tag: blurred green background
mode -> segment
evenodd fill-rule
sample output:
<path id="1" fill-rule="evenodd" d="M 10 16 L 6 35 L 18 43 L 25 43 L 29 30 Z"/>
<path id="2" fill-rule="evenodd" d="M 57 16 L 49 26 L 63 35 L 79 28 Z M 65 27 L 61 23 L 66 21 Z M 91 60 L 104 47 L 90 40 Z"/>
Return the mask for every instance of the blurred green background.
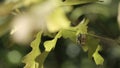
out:
<path id="1" fill-rule="evenodd" d="M 45 68 L 120 68 L 120 44 L 118 44 L 115 42 L 106 41 L 102 40 L 101 43 L 102 47 L 103 45 L 103 50 L 99 53 L 103 56 L 104 60 L 105 60 L 103 65 L 97 66 L 94 62 L 94 61 L 89 59 L 87 53 L 83 52 L 81 46 L 77 45 L 74 43 L 73 43 L 68 39 L 66 39 L 60 38 L 55 48 L 48 56 L 44 64 Z M 94 4 L 77 5 L 73 6 L 72 11 L 67 13 L 68 18 L 72 21 L 74 22 L 78 16 L 84 15 L 90 19 L 88 30 L 91 31 L 95 32 L 97 35 L 113 39 L 118 41 L 119 43 L 120 41 L 120 32 L 118 23 L 117 19 L 118 15 L 118 4 L 120 3 L 119 0 L 104 0 L 104 2 L 99 2 Z M 3 16 L 1 14 L 0 18 L 0 56 L 0 68 L 23 68 L 24 64 L 21 61 L 23 56 L 24 56 L 31 51 L 31 47 L 30 49 L 29 44 L 26 45 L 22 44 L 17 44 L 12 41 L 10 36 L 9 33 L 9 28 L 4 28 L 10 23 L 4 23 L 2 22 L 8 21 L 13 16 Z M 0 10 L 3 6 L 1 5 L 4 1 L 8 1 L 6 0 L 0 0 L 1 4 L 0 3 Z M 43 39 L 42 43 L 46 40 L 51 39 L 48 37 L 43 37 Z M 7 31 L 8 29 L 8 33 Z"/>

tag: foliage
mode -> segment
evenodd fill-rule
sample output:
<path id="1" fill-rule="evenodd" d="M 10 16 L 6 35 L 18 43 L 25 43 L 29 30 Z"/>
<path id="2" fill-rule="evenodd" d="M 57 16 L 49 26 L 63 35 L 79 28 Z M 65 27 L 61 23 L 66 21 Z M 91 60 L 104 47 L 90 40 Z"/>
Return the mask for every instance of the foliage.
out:
<path id="1" fill-rule="evenodd" d="M 35 60 L 37 56 L 41 54 L 40 49 L 39 51 L 39 46 L 41 39 L 42 32 L 40 32 L 36 35 L 36 39 L 31 43 L 31 47 L 33 48 L 31 52 L 29 54 L 25 56 L 23 62 L 27 64 L 26 65 L 25 68 L 38 68 L 38 64 L 39 65 Z"/>
<path id="2" fill-rule="evenodd" d="M 73 21 L 77 19 L 80 16 L 84 14 L 84 12 L 89 13 L 89 12 L 96 13 L 100 13 L 102 11 L 105 12 L 106 16 L 109 16 L 109 13 L 107 13 L 107 10 L 97 9 L 100 10 L 99 12 L 95 11 L 96 10 L 89 9 L 89 5 L 86 7 L 88 7 L 88 8 L 84 7 L 82 8 L 80 7 L 76 9 L 70 9 L 73 8 L 75 6 L 94 3 L 99 2 L 99 0 L 64 0 L 66 1 L 58 0 L 21 0 L 15 1 L 15 2 L 11 0 L 12 1 L 7 1 L 0 6 L 1 7 L 0 10 L 0 36 L 4 35 L 7 32 L 11 32 L 11 36 L 16 37 L 16 33 L 17 34 L 19 34 L 24 37 L 20 39 L 30 39 L 32 35 L 32 39 L 35 33 L 37 33 L 35 38 L 36 39 L 31 42 L 31 48 L 32 48 L 31 52 L 24 56 L 23 61 L 25 64 L 24 68 L 44 68 L 44 64 L 45 60 L 50 52 L 56 47 L 56 44 L 57 42 L 60 38 L 69 39 L 76 44 L 81 45 L 80 46 L 82 47 L 83 51 L 88 52 L 88 56 L 90 60 L 91 59 L 93 58 L 97 66 L 98 65 L 103 65 L 104 61 L 104 58 L 98 52 L 102 50 L 102 46 L 100 44 L 101 39 L 99 39 L 92 33 L 94 35 L 91 35 L 89 30 L 87 29 L 89 28 L 88 25 L 90 20 L 86 17 L 85 17 L 81 20 L 79 22 L 76 26 L 71 26 L 72 22 Z M 78 43 L 78 36 L 83 34 L 86 35 L 85 42 L 85 44 L 83 45 L 79 43 L 79 44 Z M 42 40 L 42 36 L 43 38 L 45 36 L 47 36 L 53 39 L 49 40 L 45 40 L 47 41 L 43 42 L 43 47 L 45 48 L 42 52 L 42 49 L 40 48 Z M 27 24 L 19 24 L 14 26 L 13 24 L 11 27 L 11 23 L 14 24 L 14 22 L 20 23 L 19 20 L 23 20 L 22 22 Z M 70 12 L 65 11 L 66 9 L 63 8 L 68 7 L 68 10 Z M 96 5 L 90 5 L 90 6 L 90 7 L 94 7 Z M 75 13 L 79 11 L 82 11 L 77 14 Z M 71 16 L 67 15 L 67 14 L 71 13 Z M 86 11 L 87 8 L 89 10 L 91 11 Z M 72 19 L 72 21 L 69 19 L 69 18 L 73 18 Z M 21 11 L 25 11 L 25 15 L 24 12 Z M 98 5 L 97 5 L 98 7 L 100 6 Z M 5 11 L 5 12 L 3 11 L 4 9 Z M 22 19 L 19 18 L 23 17 L 22 18 Z M 16 38 L 15 38 L 15 42 L 16 40 Z M 17 17 L 17 22 L 16 20 Z M 26 26 L 21 26 L 24 25 Z M 24 30 L 21 29 L 23 28 Z M 20 40 L 23 41 L 25 40 Z M 24 20 L 23 18 L 24 16 Z M 10 9 L 7 9 L 8 8 Z M 73 11 L 74 10 L 76 11 Z M 37 18 L 34 18 L 35 17 Z M 23 31 L 20 31 L 21 30 Z"/>

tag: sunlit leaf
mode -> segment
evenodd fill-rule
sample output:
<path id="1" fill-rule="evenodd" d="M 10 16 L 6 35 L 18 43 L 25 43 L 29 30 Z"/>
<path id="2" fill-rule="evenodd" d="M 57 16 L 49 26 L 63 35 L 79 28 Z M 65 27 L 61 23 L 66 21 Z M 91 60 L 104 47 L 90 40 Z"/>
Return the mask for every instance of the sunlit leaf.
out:
<path id="1" fill-rule="evenodd" d="M 99 44 L 94 54 L 93 55 L 94 60 L 97 65 L 102 65 L 104 61 L 103 57 L 97 52 L 101 50 L 101 48 Z"/>
<path id="2" fill-rule="evenodd" d="M 39 45 L 41 41 L 41 36 L 42 32 L 40 32 L 36 35 L 36 39 L 34 41 L 33 40 L 31 44 L 32 50 L 32 51 L 24 57 L 23 62 L 26 64 L 24 68 L 38 68 L 39 64 L 35 61 L 36 57 L 41 54 L 40 50 L 39 49 Z"/>
<path id="3" fill-rule="evenodd" d="M 63 28 L 62 33 L 63 38 L 67 38 L 66 39 L 68 38 L 74 42 L 76 42 L 76 32 L 77 31 L 73 30 L 68 29 L 70 30 L 64 29 Z"/>
<path id="4" fill-rule="evenodd" d="M 39 64 L 38 68 L 43 68 L 43 64 L 50 51 L 55 47 L 57 40 L 57 39 L 61 37 L 61 32 L 60 30 L 53 40 L 45 41 L 44 43 L 45 51 L 43 52 L 38 56 L 37 56 L 36 60 Z"/>
<path id="5" fill-rule="evenodd" d="M 81 24 L 77 24 L 79 25 L 74 28 L 78 30 L 77 31 L 76 35 L 78 36 L 80 34 L 87 34 L 87 30 L 88 26 L 87 25 L 89 21 L 88 19 L 82 19 L 84 20 L 79 23 Z M 85 52 L 88 51 L 88 47 L 89 46 L 85 45 L 83 46 L 82 47 L 82 48 Z"/>
<path id="6" fill-rule="evenodd" d="M 59 31 L 59 32 L 55 37 L 53 40 L 47 41 L 44 43 L 45 51 L 49 52 L 55 47 L 57 40 L 57 39 L 61 37 L 61 31 Z"/>
<path id="7" fill-rule="evenodd" d="M 23 14 L 25 9 L 25 14 L 31 14 L 29 15 L 35 17 L 33 21 L 36 28 L 33 29 L 29 32 L 33 32 L 38 30 L 42 30 L 42 28 L 40 29 L 37 27 L 45 27 L 46 32 L 43 33 L 49 33 L 49 35 L 45 34 L 48 36 L 50 36 L 52 35 L 53 40 L 48 40 L 44 42 L 44 46 L 45 50 L 42 52 L 40 51 L 39 44 L 40 46 L 42 32 L 39 32 L 36 36 L 35 40 L 31 42 L 32 51 L 24 57 L 23 62 L 25 63 L 25 67 L 23 68 L 43 68 L 43 63 L 44 63 L 46 58 L 52 49 L 54 49 L 57 42 L 60 37 L 67 38 L 75 42 L 77 41 L 77 38 L 79 34 L 88 34 L 88 29 L 87 23 L 88 25 L 89 20 L 85 18 L 81 21 L 75 26 L 70 26 L 70 20 L 67 18 L 66 13 L 72 12 L 73 12 L 73 16 L 72 13 L 71 14 L 72 18 L 76 18 L 72 20 L 76 20 L 78 17 L 79 16 L 83 14 L 84 12 L 89 14 L 91 12 L 94 13 L 98 13 L 98 11 L 92 10 L 88 6 L 88 10 L 89 8 L 90 12 L 87 12 L 85 7 L 79 9 L 74 12 L 69 6 L 69 11 L 65 12 L 63 8 L 61 7 L 68 5 L 66 6 L 73 5 L 78 5 L 90 3 L 96 2 L 99 0 L 64 0 L 66 1 L 58 0 L 22 0 L 16 0 L 16 3 L 12 3 L 12 0 L 10 0 L 8 4 L 6 3 L 4 4 L 0 4 L 0 36 L 2 35 L 9 30 L 9 23 L 7 23 L 11 18 L 8 19 L 7 17 L 5 18 L 1 16 L 8 16 L 14 9 L 19 8 L 23 10 Z M 104 60 L 102 57 L 98 52 L 99 50 L 100 52 L 101 47 L 99 46 L 99 42 L 100 40 L 95 38 L 91 36 L 87 36 L 86 40 L 86 44 L 83 46 L 82 47 L 84 51 L 88 51 L 88 55 L 90 59 L 91 58 L 93 57 L 96 64 L 99 65 L 103 64 Z M 91 7 L 95 8 L 96 7 L 95 5 L 91 6 Z M 98 10 L 103 11 L 102 9 L 97 8 Z M 37 24 L 41 24 L 36 26 L 36 22 L 38 22 Z M 108 13 L 106 10 L 104 13 Z M 51 34 L 55 33 L 54 34 L 54 35 Z M 43 1 L 42 3 L 40 2 Z M 96 6 L 99 7 L 101 6 Z M 46 26 L 41 26 L 44 25 Z M 7 0 L 5 1 L 7 2 Z M 103 8 L 102 6 L 101 8 Z M 19 2 L 21 3 L 18 3 Z M 6 20 L 7 19 L 9 20 Z"/>
<path id="8" fill-rule="evenodd" d="M 51 51 L 51 49 L 55 47 L 57 40 L 58 39 L 54 39 L 50 41 L 46 41 L 44 44 L 45 46 L 45 51 L 49 51 L 47 52 Z"/>
<path id="9" fill-rule="evenodd" d="M 56 8 L 51 14 L 48 18 L 47 21 L 47 27 L 50 33 L 51 32 L 56 32 L 60 30 L 61 29 L 68 28 L 70 24 L 70 22 L 67 18 L 65 14 L 65 13 L 62 8 Z"/>
<path id="10" fill-rule="evenodd" d="M 68 38 L 71 39 L 71 40 L 76 41 L 76 33 L 77 33 L 77 31 L 80 31 L 81 30 L 81 31 L 83 30 L 83 31 L 86 31 L 87 34 L 87 31 L 86 30 L 87 30 L 87 23 L 88 23 L 88 21 L 86 22 L 86 20 L 82 21 L 82 23 L 79 24 L 78 26 L 75 27 L 70 27 L 68 29 L 62 29 L 57 34 L 53 40 L 49 40 L 49 41 L 47 41 L 44 43 L 45 51 L 40 55 L 37 58 L 36 60 L 39 62 L 39 66 L 40 66 L 40 68 L 41 68 L 42 65 L 42 66 L 46 58 L 49 53 L 54 48 L 59 37 L 60 38 L 62 35 L 64 38 Z M 83 29 L 84 29 L 84 30 Z M 81 32 L 82 33 L 82 32 Z"/>
<path id="11" fill-rule="evenodd" d="M 99 0 L 67 0 L 63 2 L 63 5 L 78 5 L 88 3 L 97 2 Z"/>
<path id="12" fill-rule="evenodd" d="M 89 21 L 88 19 L 84 19 L 83 21 L 79 21 L 81 22 L 75 27 L 70 27 L 66 29 L 63 29 L 62 31 L 62 35 L 64 38 L 68 38 L 72 40 L 74 43 L 76 40 L 76 38 L 78 34 L 87 34 L 87 25 Z"/>
<path id="13" fill-rule="evenodd" d="M 86 17 L 85 19 L 82 19 L 84 20 L 79 23 L 81 24 L 79 24 L 74 28 L 77 30 L 77 34 L 80 34 L 78 33 L 83 34 L 87 34 L 87 30 L 88 26 L 87 25 L 89 21 Z"/>

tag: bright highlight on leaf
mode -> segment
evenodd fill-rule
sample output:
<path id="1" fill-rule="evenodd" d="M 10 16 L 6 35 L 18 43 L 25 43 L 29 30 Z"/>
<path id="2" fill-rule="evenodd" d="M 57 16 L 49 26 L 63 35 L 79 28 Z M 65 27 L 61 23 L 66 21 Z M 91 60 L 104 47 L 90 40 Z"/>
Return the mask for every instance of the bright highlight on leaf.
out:
<path id="1" fill-rule="evenodd" d="M 65 14 L 65 13 L 62 8 L 56 8 L 50 15 L 49 17 L 48 15 L 47 23 L 47 27 L 50 33 L 51 32 L 56 32 L 60 30 L 60 29 L 64 29 L 69 27 L 70 26 L 70 22 L 67 18 Z"/>
<path id="2" fill-rule="evenodd" d="M 40 32 L 36 35 L 36 39 L 31 43 L 32 51 L 24 57 L 23 62 L 26 64 L 24 68 L 38 68 L 39 65 L 38 62 L 35 61 L 36 57 L 41 54 L 40 50 L 39 49 L 39 45 L 41 41 L 41 36 L 42 32 Z"/>

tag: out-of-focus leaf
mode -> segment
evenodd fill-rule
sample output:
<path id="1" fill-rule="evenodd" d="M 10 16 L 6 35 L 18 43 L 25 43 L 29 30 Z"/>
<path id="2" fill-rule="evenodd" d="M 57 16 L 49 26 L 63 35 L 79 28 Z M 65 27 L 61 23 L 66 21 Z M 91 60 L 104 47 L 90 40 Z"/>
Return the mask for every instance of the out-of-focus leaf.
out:
<path id="1" fill-rule="evenodd" d="M 10 14 L 16 4 L 17 3 L 10 3 L 8 4 L 0 4 L 0 16 L 5 16 Z"/>
<path id="2" fill-rule="evenodd" d="M 62 8 L 56 8 L 51 14 L 48 18 L 47 21 L 47 27 L 50 33 L 51 32 L 56 32 L 60 30 L 60 29 L 64 29 L 69 27 L 70 26 L 70 22 L 65 15 L 65 13 Z"/>
<path id="3" fill-rule="evenodd" d="M 89 46 L 85 45 L 83 46 L 82 47 L 83 51 L 86 52 L 88 51 L 88 47 Z"/>
<path id="4" fill-rule="evenodd" d="M 78 5 L 88 3 L 97 2 L 99 0 L 67 0 L 63 2 L 63 5 Z"/>
<path id="5" fill-rule="evenodd" d="M 120 31 L 120 4 L 119 2 L 118 9 L 118 17 L 117 20 L 118 18 L 118 23 L 119 29 Z"/>
<path id="6" fill-rule="evenodd" d="M 103 57 L 98 53 L 101 49 L 100 45 L 98 45 L 96 50 L 94 54 L 93 55 L 94 60 L 97 65 L 102 65 L 104 61 Z"/>
<path id="7" fill-rule="evenodd" d="M 36 39 L 31 43 L 32 51 L 24 57 L 23 62 L 24 63 L 26 64 L 24 68 L 38 68 L 39 65 L 38 62 L 35 61 L 36 57 L 40 55 L 41 53 L 39 49 L 39 45 L 41 41 L 41 36 L 42 32 L 40 32 L 36 35 Z"/>
<path id="8" fill-rule="evenodd" d="M 55 47 L 58 37 L 59 39 L 62 35 L 60 30 L 53 40 L 47 41 L 44 43 L 45 51 L 49 52 Z"/>
<path id="9" fill-rule="evenodd" d="M 91 58 L 92 58 L 92 56 L 96 50 L 98 46 L 100 40 L 95 38 L 91 36 L 87 36 L 86 43 L 85 45 L 88 47 L 88 57 Z"/>
<path id="10" fill-rule="evenodd" d="M 13 18 L 13 16 L 9 15 L 10 16 L 6 16 L 0 17 L 0 36 L 1 36 L 10 30 L 10 26 L 11 22 L 10 24 L 11 18 Z"/>
<path id="11" fill-rule="evenodd" d="M 73 12 L 71 14 L 70 18 L 74 21 L 80 16 L 84 14 L 93 14 L 91 13 L 95 14 L 99 14 L 103 15 L 107 17 L 111 17 L 109 16 L 113 14 L 110 14 L 113 12 L 110 11 L 110 7 L 104 5 L 98 4 L 91 4 L 89 5 L 84 6 L 80 7 L 79 7 L 73 10 Z M 96 10 L 96 11 L 95 12 L 95 10 Z"/>
<path id="12" fill-rule="evenodd" d="M 25 6 L 30 6 L 31 4 L 35 4 L 40 2 L 44 0 L 24 0 L 23 3 Z"/>

